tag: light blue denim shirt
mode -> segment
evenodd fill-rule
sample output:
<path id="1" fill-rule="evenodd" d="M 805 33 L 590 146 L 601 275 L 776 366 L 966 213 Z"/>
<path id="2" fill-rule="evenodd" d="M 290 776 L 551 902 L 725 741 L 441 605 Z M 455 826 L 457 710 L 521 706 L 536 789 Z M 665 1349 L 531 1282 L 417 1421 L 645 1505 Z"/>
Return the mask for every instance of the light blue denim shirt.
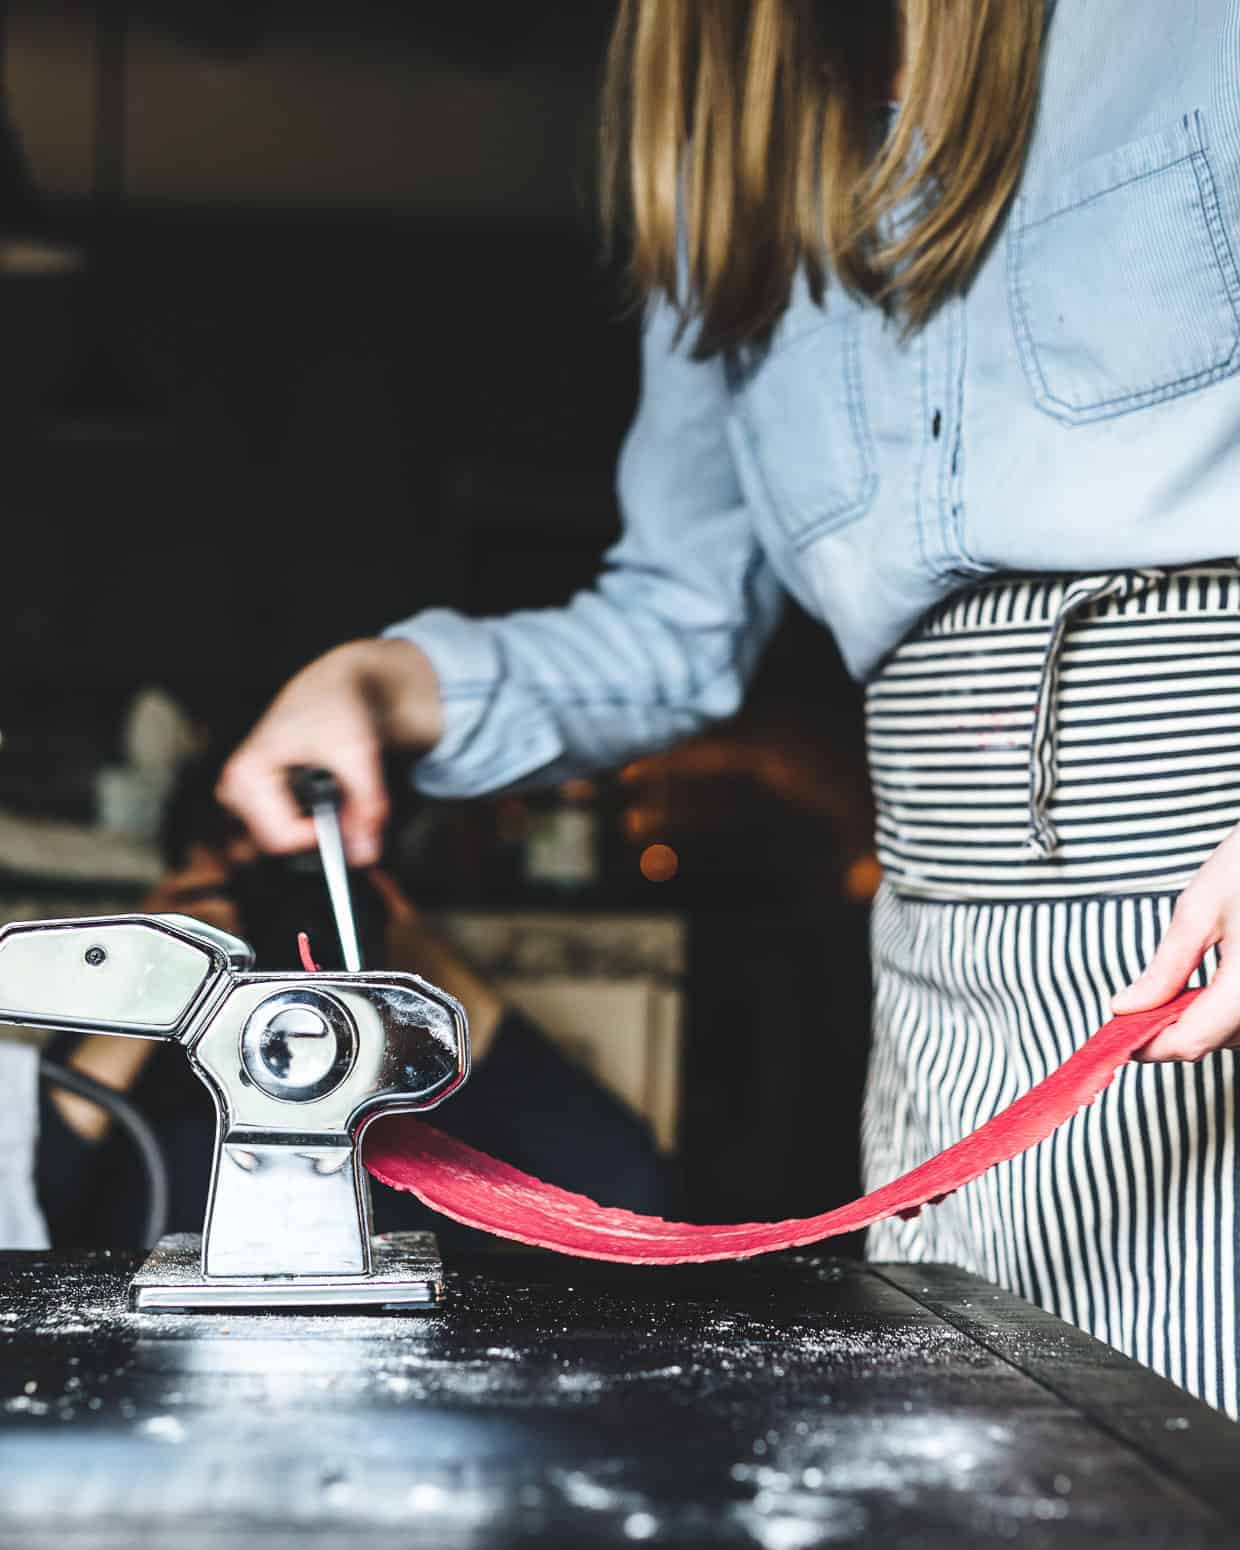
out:
<path id="1" fill-rule="evenodd" d="M 1049 24 L 1040 113 L 1018 193 L 974 283 L 908 341 L 876 309 L 833 288 L 821 310 L 799 288 L 766 353 L 739 368 L 690 361 L 665 306 L 654 307 L 644 333 L 642 399 L 619 461 L 618 488 L 625 529 L 596 588 L 560 608 L 480 621 L 433 609 L 387 632 L 417 641 L 431 657 L 444 694 L 445 736 L 416 772 L 427 793 L 458 796 L 610 766 L 675 741 L 734 711 L 787 592 L 834 632 L 852 673 L 864 679 L 932 604 L 972 579 L 998 570 L 1077 571 L 1187 563 L 1240 551 L 1240 0 L 1059 0 Z"/>

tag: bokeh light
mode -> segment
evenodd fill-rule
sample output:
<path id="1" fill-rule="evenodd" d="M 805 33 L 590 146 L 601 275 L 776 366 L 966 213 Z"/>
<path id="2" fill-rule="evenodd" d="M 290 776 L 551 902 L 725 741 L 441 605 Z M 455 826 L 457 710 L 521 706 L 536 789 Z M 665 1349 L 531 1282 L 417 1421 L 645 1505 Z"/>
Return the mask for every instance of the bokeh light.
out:
<path id="1" fill-rule="evenodd" d="M 846 894 L 853 899 L 863 901 L 872 899 L 877 891 L 882 878 L 882 871 L 876 855 L 867 854 L 852 861 L 845 874 L 844 885 Z"/>
<path id="2" fill-rule="evenodd" d="M 673 848 L 665 844 L 655 844 L 648 847 L 642 852 L 639 864 L 642 875 L 646 880 L 657 883 L 668 882 L 677 875 L 679 868 L 679 857 Z"/>

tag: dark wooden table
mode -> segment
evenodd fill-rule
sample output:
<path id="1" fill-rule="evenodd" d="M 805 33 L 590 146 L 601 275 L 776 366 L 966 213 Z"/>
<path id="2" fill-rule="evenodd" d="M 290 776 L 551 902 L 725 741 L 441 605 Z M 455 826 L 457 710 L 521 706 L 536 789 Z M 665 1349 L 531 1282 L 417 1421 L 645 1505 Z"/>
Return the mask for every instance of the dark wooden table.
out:
<path id="1" fill-rule="evenodd" d="M 801 1254 L 726 1266 L 638 1272 L 528 1255 L 500 1255 L 455 1269 L 447 1311 L 430 1315 L 133 1315 L 124 1310 L 130 1259 L 0 1255 L 0 1545 L 30 1550 L 207 1549 L 375 1550 L 651 1543 L 793 1550 L 845 1545 L 924 1550 L 994 1544 L 1022 1547 L 1233 1547 L 1240 1544 L 1240 1429 L 1100 1344 L 980 1280 L 946 1267 L 864 1265 Z"/>

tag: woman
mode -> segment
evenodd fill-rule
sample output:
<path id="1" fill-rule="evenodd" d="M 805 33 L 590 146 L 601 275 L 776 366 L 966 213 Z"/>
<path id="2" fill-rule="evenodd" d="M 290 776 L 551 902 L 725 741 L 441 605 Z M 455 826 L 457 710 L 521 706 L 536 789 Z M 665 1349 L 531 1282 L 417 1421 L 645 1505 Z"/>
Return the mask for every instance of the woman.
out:
<path id="1" fill-rule="evenodd" d="M 1225 955 L 1208 991 L 1093 1108 L 1035 1151 L 919 1219 L 878 1228 L 870 1247 L 880 1257 L 953 1259 L 1022 1292 L 1236 1413 L 1236 1082 L 1230 1048 L 1240 1027 L 1240 796 L 1240 573 L 1240 208 L 1240 0 L 1173 6 L 1157 0 L 918 0 L 853 8 L 820 0 L 632 0 L 620 8 L 605 119 L 610 198 L 631 214 L 634 279 L 648 299 L 642 399 L 618 469 L 626 529 L 595 589 L 563 608 L 475 622 L 438 610 L 330 653 L 290 682 L 230 765 L 220 793 L 274 850 L 310 843 L 284 788 L 286 766 L 328 760 L 347 783 L 353 856 L 373 859 L 385 810 L 378 755 L 384 743 L 423 749 L 417 779 L 427 793 L 460 796 L 615 764 L 733 712 L 788 590 L 830 628 L 866 691 L 884 882 L 875 910 L 876 1025 L 864 1145 L 872 1185 L 964 1134 L 1061 1061 L 1110 1011 L 1158 1004 Z"/>

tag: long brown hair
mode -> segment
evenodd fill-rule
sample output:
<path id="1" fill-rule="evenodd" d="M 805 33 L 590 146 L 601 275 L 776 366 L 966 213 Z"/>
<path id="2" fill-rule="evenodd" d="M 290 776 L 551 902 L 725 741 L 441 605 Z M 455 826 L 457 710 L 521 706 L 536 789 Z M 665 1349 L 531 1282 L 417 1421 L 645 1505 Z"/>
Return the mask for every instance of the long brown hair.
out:
<path id="1" fill-rule="evenodd" d="M 1020 175 L 1037 99 L 1045 0 L 824 0 L 622 0 L 609 55 L 603 114 L 603 205 L 610 229 L 630 223 L 630 274 L 640 294 L 665 293 L 698 328 L 695 354 L 703 358 L 764 336 L 784 310 L 797 271 L 803 268 L 814 301 L 822 303 L 829 273 L 915 328 L 972 276 Z M 907 58 L 900 114 L 884 138 L 881 114 L 902 54 Z"/>

